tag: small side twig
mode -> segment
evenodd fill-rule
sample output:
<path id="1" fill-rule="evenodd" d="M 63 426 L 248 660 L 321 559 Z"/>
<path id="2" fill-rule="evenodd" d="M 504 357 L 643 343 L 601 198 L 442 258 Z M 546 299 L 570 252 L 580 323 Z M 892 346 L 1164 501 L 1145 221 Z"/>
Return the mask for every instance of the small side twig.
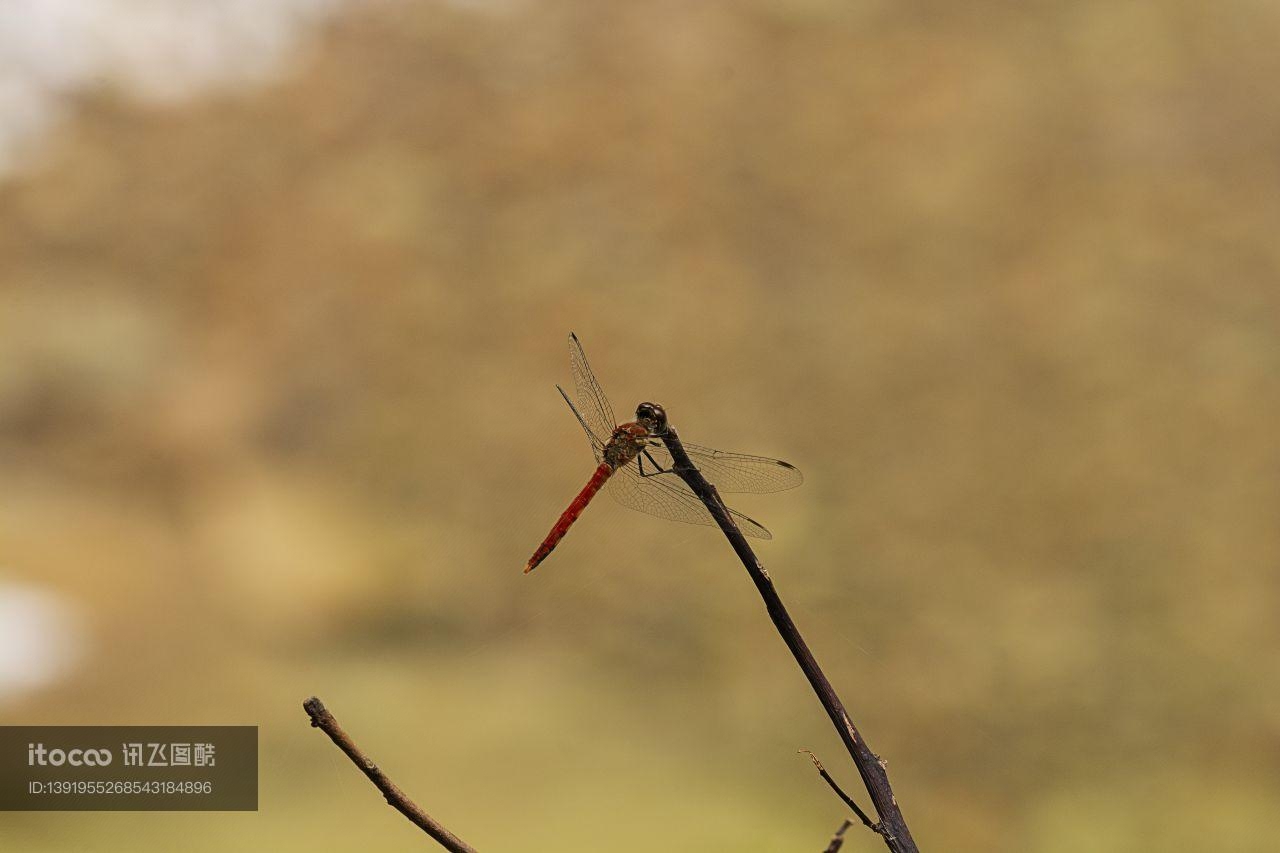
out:
<path id="1" fill-rule="evenodd" d="M 303 706 L 311 720 L 311 725 L 322 730 L 333 742 L 369 779 L 383 795 L 390 805 L 452 853 L 478 853 L 468 845 L 431 817 L 398 788 L 375 763 L 358 748 L 317 696 L 304 701 Z"/>
<path id="2" fill-rule="evenodd" d="M 852 826 L 852 822 L 846 819 L 835 833 L 830 843 L 823 853 L 838 853 L 842 848 L 844 841 L 844 834 L 848 828 Z"/>
<path id="3" fill-rule="evenodd" d="M 857 804 L 834 780 L 815 754 L 809 750 L 803 748 L 800 752 L 807 754 L 810 758 L 821 777 L 840 798 L 860 819 L 866 827 L 878 833 L 880 829 L 879 825 L 872 822 L 869 818 Z"/>

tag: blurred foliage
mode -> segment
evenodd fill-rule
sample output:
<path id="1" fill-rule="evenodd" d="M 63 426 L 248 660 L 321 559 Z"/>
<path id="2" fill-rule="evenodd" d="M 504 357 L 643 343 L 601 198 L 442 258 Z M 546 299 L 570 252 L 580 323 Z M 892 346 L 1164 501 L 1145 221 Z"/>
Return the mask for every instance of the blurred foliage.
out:
<path id="1" fill-rule="evenodd" d="M 261 724 L 261 813 L 7 815 L 2 834 L 23 850 L 423 849 L 423 842 L 305 721 L 300 700 L 318 692 L 363 746 L 434 815 L 483 850 L 732 850 L 820 850 L 843 815 L 798 748 L 813 748 L 851 791 L 857 777 L 723 541 L 708 530 L 664 523 L 602 501 L 533 576 L 519 569 L 592 467 L 588 448 L 552 386 L 569 380 L 563 337 L 576 329 L 618 410 L 656 398 L 690 440 L 791 459 L 809 475 L 801 491 L 736 502 L 776 532 L 759 551 L 872 746 L 887 758 L 899 800 L 923 849 L 957 851 L 1273 850 L 1280 830 L 1279 529 L 1280 151 L 1280 12 L 1266 4 L 753 2 L 607 3 L 362 4 L 341 15 L 278 81 L 158 107 L 106 89 L 86 95 L 30 168 L 0 187 L 0 566 L 70 597 L 89 615 L 93 653 L 72 680 L 3 708 L 3 722 Z M 863 832 L 845 850 L 881 849 Z"/>

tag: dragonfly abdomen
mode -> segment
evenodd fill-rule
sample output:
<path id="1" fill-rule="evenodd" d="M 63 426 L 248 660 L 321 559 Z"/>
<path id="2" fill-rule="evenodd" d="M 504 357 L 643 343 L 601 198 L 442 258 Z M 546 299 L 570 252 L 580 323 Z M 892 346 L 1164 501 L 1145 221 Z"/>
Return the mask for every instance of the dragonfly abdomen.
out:
<path id="1" fill-rule="evenodd" d="M 528 562 L 524 572 L 529 573 L 540 564 L 555 548 L 592 499 L 600 490 L 614 472 L 614 468 L 607 462 L 601 462 L 586 485 L 563 512 L 533 556 Z"/>

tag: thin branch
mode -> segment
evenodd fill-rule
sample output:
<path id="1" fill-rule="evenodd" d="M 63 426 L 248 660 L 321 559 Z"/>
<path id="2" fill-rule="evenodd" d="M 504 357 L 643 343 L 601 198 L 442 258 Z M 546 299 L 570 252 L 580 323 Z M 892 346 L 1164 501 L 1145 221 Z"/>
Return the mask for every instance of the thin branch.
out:
<path id="1" fill-rule="evenodd" d="M 833 779 L 815 754 L 805 748 L 799 752 L 807 753 L 821 777 L 840 798 L 861 820 L 866 827 L 878 833 L 881 829 L 878 825 L 872 822 L 862 809 L 858 805 Z"/>
<path id="2" fill-rule="evenodd" d="M 304 701 L 303 706 L 311 720 L 311 725 L 322 730 L 333 742 L 374 784 L 390 805 L 452 853 L 476 853 L 476 851 L 432 818 L 411 800 L 358 748 L 317 696 Z"/>
<path id="3" fill-rule="evenodd" d="M 846 819 L 835 833 L 824 853 L 839 853 L 844 843 L 844 834 L 848 828 L 852 826 L 852 822 Z"/>
<path id="4" fill-rule="evenodd" d="M 777 630 L 797 661 L 844 743 L 862 778 L 880 819 L 880 834 L 892 853 L 919 853 L 894 796 L 883 763 L 869 748 L 854 725 L 837 694 L 821 669 L 782 602 L 768 574 L 737 527 L 715 488 L 708 482 L 691 462 L 674 429 L 669 427 L 662 438 L 675 463 L 674 470 L 703 502 L 718 524 L 753 581 Z"/>

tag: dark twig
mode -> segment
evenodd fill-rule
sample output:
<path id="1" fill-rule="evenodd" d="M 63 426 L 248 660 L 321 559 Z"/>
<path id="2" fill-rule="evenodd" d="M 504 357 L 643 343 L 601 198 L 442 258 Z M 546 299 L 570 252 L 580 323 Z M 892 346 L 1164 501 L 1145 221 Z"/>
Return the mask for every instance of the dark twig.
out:
<path id="1" fill-rule="evenodd" d="M 476 851 L 428 815 L 402 792 L 352 741 L 318 697 L 311 697 L 302 704 L 311 720 L 311 725 L 321 729 L 333 742 L 370 780 L 384 796 L 389 804 L 452 853 L 476 853 Z"/>
<path id="2" fill-rule="evenodd" d="M 879 832 L 879 827 L 869 819 L 865 813 L 857 804 L 833 779 L 817 757 L 810 750 L 799 750 L 808 755 L 822 778 L 837 795 L 861 820 L 865 826 L 875 832 Z"/>
<path id="3" fill-rule="evenodd" d="M 702 475 L 691 462 L 673 428 L 668 428 L 662 438 L 675 462 L 674 470 L 702 501 L 714 518 L 751 577 L 776 628 L 809 681 L 855 763 L 879 816 L 879 831 L 889 849 L 895 853 L 919 853 L 894 797 L 884 765 L 865 743 L 780 599 L 771 579 L 737 527 L 715 488 Z"/>
<path id="4" fill-rule="evenodd" d="M 852 826 L 852 822 L 846 819 L 835 833 L 824 853 L 838 853 L 842 848 L 844 841 L 844 834 L 848 828 Z"/>

